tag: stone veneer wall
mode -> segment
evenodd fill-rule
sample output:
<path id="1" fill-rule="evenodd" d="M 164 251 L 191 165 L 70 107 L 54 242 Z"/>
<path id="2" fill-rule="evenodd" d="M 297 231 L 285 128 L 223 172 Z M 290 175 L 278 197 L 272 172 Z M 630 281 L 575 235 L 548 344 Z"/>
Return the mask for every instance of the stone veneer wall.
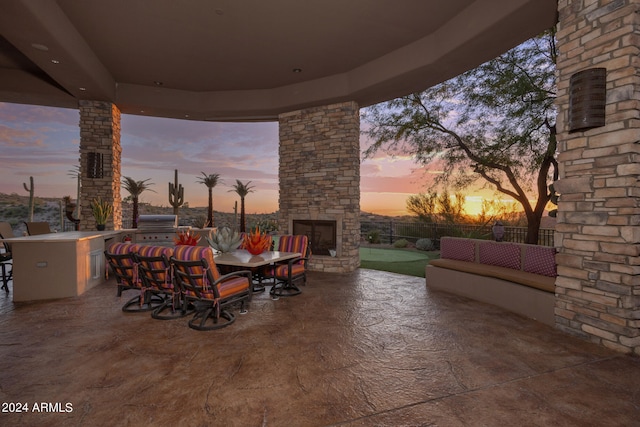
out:
<path id="1" fill-rule="evenodd" d="M 640 0 L 558 0 L 559 22 L 557 37 L 560 54 L 558 60 L 558 127 L 560 178 L 555 187 L 561 195 L 555 240 L 561 251 L 557 256 L 558 272 L 556 296 L 556 326 L 562 330 L 619 351 L 640 353 L 640 191 L 638 180 L 640 176 L 640 100 L 640 32 Z M 569 81 L 572 74 L 593 67 L 605 67 L 607 72 L 606 125 L 591 130 L 568 133 Z"/>
<path id="2" fill-rule="evenodd" d="M 81 204 L 81 215 L 80 230 L 96 230 L 96 224 L 91 212 L 90 203 L 93 199 L 100 197 L 105 201 L 112 203 L 114 208 L 113 216 L 107 223 L 106 229 L 120 229 L 122 221 L 120 184 L 121 178 L 120 110 L 113 103 L 98 101 L 79 101 L 80 121 L 80 164 L 82 177 Z M 87 173 L 87 154 L 90 152 L 102 153 L 103 157 L 104 174 L 102 178 L 88 178 Z"/>
<path id="3" fill-rule="evenodd" d="M 279 161 L 279 220 L 280 232 L 284 234 L 292 233 L 292 223 L 294 219 L 309 220 L 337 220 L 339 228 L 337 238 L 337 257 L 313 255 L 309 269 L 328 272 L 351 272 L 360 266 L 359 252 L 360 238 L 360 183 L 359 106 L 353 102 L 336 104 L 286 113 L 279 116 L 279 134 L 280 138 Z"/>

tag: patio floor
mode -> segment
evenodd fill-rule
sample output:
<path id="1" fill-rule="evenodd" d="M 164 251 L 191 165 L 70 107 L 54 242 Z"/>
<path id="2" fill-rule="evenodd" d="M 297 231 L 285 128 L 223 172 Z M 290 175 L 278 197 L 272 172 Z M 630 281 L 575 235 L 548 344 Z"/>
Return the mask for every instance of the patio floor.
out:
<path id="1" fill-rule="evenodd" d="M 361 269 L 351 274 L 312 273 L 302 295 L 272 301 L 267 294 L 255 294 L 249 314 L 237 316 L 237 323 L 219 331 L 199 332 L 187 328 L 186 320 L 158 321 L 145 314 L 126 314 L 120 311 L 125 298 L 117 299 L 113 282 L 103 284 L 76 298 L 18 305 L 0 293 L 0 395 L 3 402 L 0 425 L 101 426 L 129 425 L 180 426 L 508 426 L 636 426 L 640 419 L 640 359 L 612 352 L 498 308 L 425 288 L 424 279 Z M 11 402 L 27 403 L 29 413 L 7 413 Z M 42 402 L 52 412 L 34 412 L 34 405 Z"/>

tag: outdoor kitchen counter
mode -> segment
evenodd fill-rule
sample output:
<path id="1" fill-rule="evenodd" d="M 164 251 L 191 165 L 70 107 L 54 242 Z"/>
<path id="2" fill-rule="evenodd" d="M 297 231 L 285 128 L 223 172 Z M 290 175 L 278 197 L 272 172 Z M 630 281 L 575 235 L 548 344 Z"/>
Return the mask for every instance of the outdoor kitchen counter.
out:
<path id="1" fill-rule="evenodd" d="M 114 239 L 119 239 L 123 233 L 120 229 L 115 231 L 77 231 L 20 237 L 5 239 L 12 245 L 13 269 L 13 301 L 29 301 L 61 298 L 77 296 L 104 281 L 105 264 L 104 257 L 105 242 Z"/>

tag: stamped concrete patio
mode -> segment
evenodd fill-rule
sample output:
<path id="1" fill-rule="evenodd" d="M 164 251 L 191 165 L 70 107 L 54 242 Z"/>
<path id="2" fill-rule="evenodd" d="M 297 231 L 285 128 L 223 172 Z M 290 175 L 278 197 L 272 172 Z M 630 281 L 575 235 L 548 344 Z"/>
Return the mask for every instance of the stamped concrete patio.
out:
<path id="1" fill-rule="evenodd" d="M 425 288 L 424 279 L 361 269 L 351 274 L 312 273 L 302 295 L 273 301 L 265 294 L 255 294 L 249 314 L 239 316 L 235 324 L 221 331 L 199 332 L 187 328 L 186 320 L 158 321 L 145 314 L 125 314 L 119 310 L 124 301 L 116 297 L 113 282 L 96 287 L 78 298 L 16 305 L 3 292 L 0 315 L 0 394 L 3 403 L 0 424 L 16 426 L 146 425 L 163 426 L 435 426 L 636 426 L 640 419 L 640 361 L 565 335 L 549 327 L 491 306 Z M 8 413 L 12 403 L 28 404 L 29 413 Z M 43 406 L 56 412 L 33 412 L 34 405 Z"/>

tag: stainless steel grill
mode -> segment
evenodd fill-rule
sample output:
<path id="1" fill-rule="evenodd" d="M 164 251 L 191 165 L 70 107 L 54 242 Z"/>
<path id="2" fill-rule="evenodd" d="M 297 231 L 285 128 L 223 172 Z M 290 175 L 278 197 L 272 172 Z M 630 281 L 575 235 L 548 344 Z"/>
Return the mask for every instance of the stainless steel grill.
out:
<path id="1" fill-rule="evenodd" d="M 135 233 L 135 239 L 136 243 L 160 245 L 173 245 L 174 240 L 178 226 L 178 220 L 176 215 L 140 215 L 138 219 L 138 227 Z"/>

